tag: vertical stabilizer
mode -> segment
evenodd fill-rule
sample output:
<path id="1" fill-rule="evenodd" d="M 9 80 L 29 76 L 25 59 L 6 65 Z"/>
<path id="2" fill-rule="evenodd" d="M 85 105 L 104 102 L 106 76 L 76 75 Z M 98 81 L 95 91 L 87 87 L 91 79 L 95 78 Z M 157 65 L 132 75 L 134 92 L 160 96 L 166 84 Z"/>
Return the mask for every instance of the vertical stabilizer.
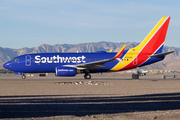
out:
<path id="1" fill-rule="evenodd" d="M 161 19 L 155 26 L 151 31 L 145 38 L 137 47 L 133 48 L 134 50 L 135 48 L 136 52 L 149 53 L 149 54 L 160 53 L 162 52 L 162 50 L 164 43 L 168 27 L 170 19 L 170 17 L 162 17 Z"/>
<path id="2" fill-rule="evenodd" d="M 136 47 L 129 49 L 127 53 L 125 53 L 124 57 L 126 61 L 125 62 L 123 61 L 124 64 L 120 63 L 120 62 L 114 66 L 111 70 L 112 71 L 121 70 L 125 70 L 133 68 L 138 66 L 143 65 L 148 63 L 149 65 L 149 61 L 148 61 L 150 57 L 148 56 L 151 56 L 155 54 L 159 54 L 163 52 L 162 51 L 166 35 L 170 19 L 170 17 L 162 17 L 160 20 L 150 32 L 140 44 Z M 127 61 L 126 58 L 129 58 Z M 151 61 L 150 63 L 152 63 Z M 133 60 L 130 60 L 131 59 Z"/>

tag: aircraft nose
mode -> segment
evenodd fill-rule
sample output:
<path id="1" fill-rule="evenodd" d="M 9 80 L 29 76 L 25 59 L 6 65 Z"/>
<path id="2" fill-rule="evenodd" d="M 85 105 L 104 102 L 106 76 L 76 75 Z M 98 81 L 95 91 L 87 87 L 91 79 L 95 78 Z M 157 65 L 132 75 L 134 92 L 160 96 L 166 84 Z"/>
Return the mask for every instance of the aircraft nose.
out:
<path id="1" fill-rule="evenodd" d="M 10 64 L 11 63 L 7 62 L 3 64 L 3 66 L 5 69 L 9 69 L 10 68 Z"/>

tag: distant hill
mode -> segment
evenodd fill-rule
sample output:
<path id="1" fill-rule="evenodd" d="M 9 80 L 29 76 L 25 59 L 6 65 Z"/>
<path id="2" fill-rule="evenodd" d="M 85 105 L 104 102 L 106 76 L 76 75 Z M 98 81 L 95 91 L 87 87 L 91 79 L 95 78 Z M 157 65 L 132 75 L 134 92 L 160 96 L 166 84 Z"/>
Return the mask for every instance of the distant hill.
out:
<path id="1" fill-rule="evenodd" d="M 4 48 L 0 47 L 0 68 L 2 68 L 2 64 L 7 61 L 11 60 L 13 57 L 25 54 L 34 53 L 53 53 L 60 52 L 58 53 L 74 52 L 78 51 L 79 52 L 89 52 L 104 51 L 108 51 L 111 49 L 115 50 L 113 51 L 115 52 L 119 51 L 124 44 L 127 44 L 126 49 L 128 49 L 136 46 L 140 43 L 120 42 L 122 43 L 111 42 L 107 42 L 103 41 L 101 42 L 86 43 L 74 44 L 66 44 L 58 45 L 60 44 L 55 45 L 51 45 L 43 44 L 37 47 L 33 48 L 26 48 L 18 49 Z M 180 48 L 173 47 L 169 47 L 165 46 L 163 50 L 165 52 L 173 50 L 175 51 L 174 53 L 167 56 L 163 61 L 146 66 L 143 68 L 150 69 L 172 69 L 176 70 L 180 69 L 180 55 L 179 57 L 180 52 Z"/>

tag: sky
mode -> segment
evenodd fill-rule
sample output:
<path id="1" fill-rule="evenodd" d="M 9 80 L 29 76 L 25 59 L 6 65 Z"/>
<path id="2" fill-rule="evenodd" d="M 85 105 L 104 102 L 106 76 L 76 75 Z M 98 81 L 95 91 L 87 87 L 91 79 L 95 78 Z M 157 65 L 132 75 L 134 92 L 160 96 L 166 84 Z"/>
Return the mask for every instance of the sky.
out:
<path id="1" fill-rule="evenodd" d="M 125 0 L 58 0 L 0 0 L 0 47 L 7 48 L 11 48 L 18 49 L 26 47 L 30 48 L 32 47 L 36 47 L 42 44 L 47 44 L 51 45 L 60 44 L 70 44 L 87 43 L 104 41 L 111 42 L 136 42 L 140 43 L 163 16 L 170 16 L 171 18 L 165 43 L 166 46 L 175 47 L 180 47 L 180 41 L 179 37 L 180 31 L 180 1 L 178 0 L 145 0 Z"/>

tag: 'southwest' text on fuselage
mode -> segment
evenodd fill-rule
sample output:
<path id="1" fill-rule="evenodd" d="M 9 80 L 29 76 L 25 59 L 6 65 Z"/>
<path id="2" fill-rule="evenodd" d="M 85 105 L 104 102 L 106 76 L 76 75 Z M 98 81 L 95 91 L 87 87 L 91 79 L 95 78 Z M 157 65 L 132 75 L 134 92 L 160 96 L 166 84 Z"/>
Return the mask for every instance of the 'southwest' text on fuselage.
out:
<path id="1" fill-rule="evenodd" d="M 86 62 L 85 59 L 86 57 L 82 55 L 81 57 L 60 57 L 59 55 L 51 57 L 41 57 L 40 55 L 36 55 L 38 56 L 35 56 L 35 63 L 71 63 L 69 62 L 76 63 L 81 63 L 81 62 L 85 63 Z"/>

